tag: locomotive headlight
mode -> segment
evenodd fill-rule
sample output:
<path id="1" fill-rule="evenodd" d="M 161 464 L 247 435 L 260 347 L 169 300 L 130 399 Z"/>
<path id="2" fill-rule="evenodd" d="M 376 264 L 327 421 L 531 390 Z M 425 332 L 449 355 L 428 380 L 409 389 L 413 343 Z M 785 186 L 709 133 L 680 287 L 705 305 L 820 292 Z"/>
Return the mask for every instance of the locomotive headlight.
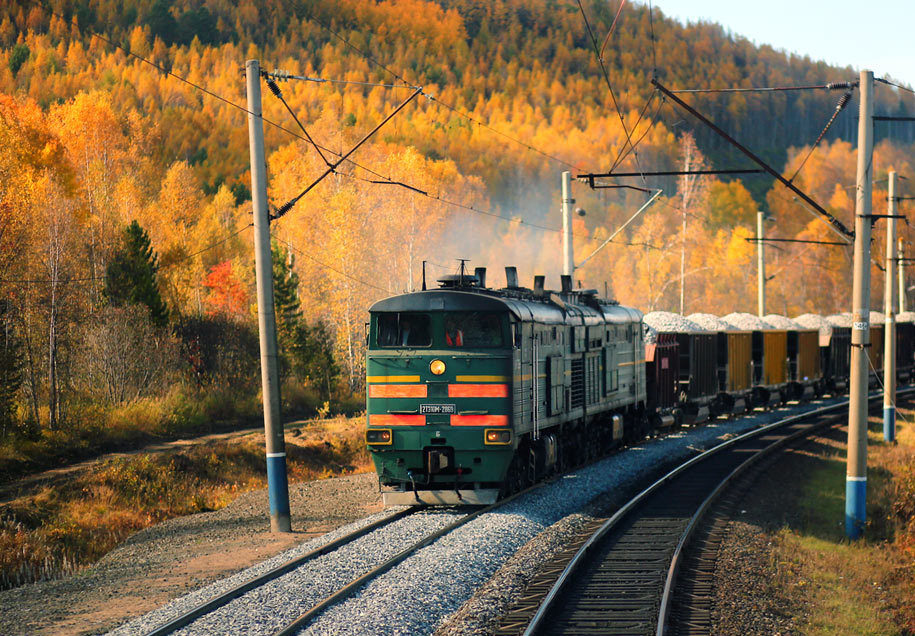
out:
<path id="1" fill-rule="evenodd" d="M 438 376 L 443 374 L 446 368 L 445 364 L 442 360 L 436 359 L 430 363 L 430 370 L 432 374 Z"/>
<path id="2" fill-rule="evenodd" d="M 384 445 L 390 445 L 392 442 L 392 431 L 389 429 L 368 429 L 366 432 L 366 440 L 367 444 Z"/>
<path id="3" fill-rule="evenodd" d="M 506 445 L 511 443 L 511 430 L 505 429 L 486 429 L 484 433 L 484 443 L 488 445 Z"/>

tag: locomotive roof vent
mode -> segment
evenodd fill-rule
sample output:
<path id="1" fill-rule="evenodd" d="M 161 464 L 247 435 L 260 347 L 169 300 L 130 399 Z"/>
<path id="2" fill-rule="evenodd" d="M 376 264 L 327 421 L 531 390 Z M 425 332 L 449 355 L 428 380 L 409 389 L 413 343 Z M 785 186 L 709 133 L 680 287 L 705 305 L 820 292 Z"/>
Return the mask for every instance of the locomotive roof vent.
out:
<path id="1" fill-rule="evenodd" d="M 517 268 L 514 266 L 505 266 L 506 282 L 506 287 L 511 289 L 512 288 L 516 289 L 519 288 L 518 279 Z"/>
<path id="2" fill-rule="evenodd" d="M 534 280 L 534 286 L 533 290 L 535 295 L 544 295 L 545 281 L 545 276 L 541 275 L 535 275 Z"/>
<path id="3" fill-rule="evenodd" d="M 474 274 L 478 281 L 480 288 L 486 288 L 486 267 L 476 267 L 474 270 Z"/>
<path id="4" fill-rule="evenodd" d="M 476 275 L 464 274 L 449 274 L 441 277 L 437 281 L 442 289 L 451 289 L 465 287 L 470 287 L 479 286 L 480 282 Z"/>

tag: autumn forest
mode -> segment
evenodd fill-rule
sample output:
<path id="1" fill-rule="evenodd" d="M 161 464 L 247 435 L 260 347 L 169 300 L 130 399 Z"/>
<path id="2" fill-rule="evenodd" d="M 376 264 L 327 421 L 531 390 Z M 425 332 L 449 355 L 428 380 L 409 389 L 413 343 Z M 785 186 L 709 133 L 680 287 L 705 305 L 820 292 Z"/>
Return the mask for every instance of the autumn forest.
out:
<path id="1" fill-rule="evenodd" d="M 611 95 L 575 3 L 537 0 L 311 0 L 302 2 L 201 0 L 12 0 L 0 8 L 0 399 L 0 435 L 39 440 L 44 433 L 79 428 L 84 446 L 99 433 L 84 423 L 101 420 L 116 430 L 126 404 L 146 403 L 149 419 L 165 430 L 233 412 L 255 412 L 258 382 L 248 139 L 243 66 L 246 59 L 312 79 L 278 83 L 289 109 L 264 86 L 269 199 L 276 208 L 293 198 L 411 93 L 410 85 L 425 89 L 374 137 L 273 224 L 277 308 L 286 412 L 358 410 L 363 387 L 364 325 L 372 301 L 419 287 L 425 260 L 428 280 L 456 270 L 459 258 L 490 269 L 489 283 L 501 286 L 503 266 L 517 265 L 524 285 L 544 273 L 549 287 L 559 286 L 559 174 L 597 172 L 756 167 L 653 88 L 652 76 L 669 88 L 821 85 L 855 80 L 857 72 L 755 45 L 710 23 L 683 25 L 664 17 L 663 7 L 627 4 L 603 52 Z M 682 283 L 685 313 L 755 311 L 755 213 L 767 212 L 767 235 L 785 238 L 836 240 L 829 227 L 770 177 L 752 174 L 740 177 L 624 178 L 610 182 L 642 188 L 593 190 L 576 181 L 575 251 L 580 260 L 647 201 L 647 189 L 664 189 L 658 203 L 576 274 L 581 283 L 643 310 L 678 310 Z M 846 89 L 821 89 L 794 92 L 686 95 L 687 101 L 759 154 L 848 226 L 853 216 L 857 99 L 854 95 L 810 155 L 811 148 Z M 769 251 L 769 310 L 790 315 L 846 311 L 850 305 L 850 248 L 786 243 Z M 882 122 L 876 130 L 874 210 L 885 210 L 887 170 L 915 175 L 913 128 Z M 879 83 L 876 112 L 915 115 L 913 94 Z M 618 3 L 586 2 L 595 30 L 606 34 Z M 873 307 L 880 307 L 881 271 L 873 268 Z M 290 109 L 322 149 L 322 155 L 303 137 Z M 885 240 L 878 224 L 874 245 Z"/>

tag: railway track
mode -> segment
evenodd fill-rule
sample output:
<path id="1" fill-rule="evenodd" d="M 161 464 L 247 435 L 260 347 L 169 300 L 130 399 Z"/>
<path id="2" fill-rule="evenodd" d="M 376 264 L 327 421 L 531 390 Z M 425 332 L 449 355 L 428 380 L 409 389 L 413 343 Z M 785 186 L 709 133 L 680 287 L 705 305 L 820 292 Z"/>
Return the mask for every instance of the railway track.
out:
<path id="1" fill-rule="evenodd" d="M 400 510 L 332 541 L 307 553 L 269 570 L 197 606 L 155 629 L 147 632 L 147 636 L 167 636 L 189 625 L 199 618 L 217 610 L 239 597 L 280 577 L 325 554 L 329 553 L 397 520 L 416 512 L 419 508 L 411 507 Z"/>
<path id="2" fill-rule="evenodd" d="M 683 463 L 637 495 L 609 518 L 597 519 L 585 526 L 576 541 L 540 570 L 513 609 L 502 618 L 496 633 L 501 635 L 568 634 L 666 634 L 674 593 L 681 591 L 676 600 L 677 633 L 708 633 L 709 571 L 714 565 L 714 548 L 726 519 L 714 518 L 708 526 L 700 522 L 713 503 L 729 489 L 738 477 L 760 460 L 793 441 L 843 418 L 847 402 L 791 417 L 733 438 Z M 696 571 L 685 572 L 676 588 L 686 547 L 699 527 L 698 553 L 688 565 Z M 913 388 L 899 394 L 913 394 Z"/>
<path id="3" fill-rule="evenodd" d="M 193 622 L 217 611 L 240 597 L 257 590 L 320 557 L 331 553 L 377 530 L 381 530 L 397 521 L 424 509 L 424 507 L 414 506 L 393 513 L 242 583 L 198 605 L 166 623 L 146 633 L 146 636 L 164 636 L 175 633 L 189 626 L 193 632 Z M 372 580 L 388 571 L 424 547 L 484 514 L 489 513 L 542 486 L 541 482 L 489 506 L 469 511 L 456 520 L 425 536 L 325 597 L 292 621 L 278 628 L 271 628 L 268 633 L 283 636 L 297 633 L 326 608 L 348 598 Z"/>
<path id="4" fill-rule="evenodd" d="M 363 595 L 362 590 L 371 589 L 371 582 L 421 550 L 443 537 L 483 515 L 494 511 L 551 482 L 542 482 L 494 505 L 470 512 L 465 509 L 434 511 L 411 508 L 386 516 L 360 529 L 251 579 L 245 580 L 207 600 L 189 609 L 192 598 L 180 609 L 162 610 L 170 614 L 148 619 L 147 625 L 139 631 L 128 630 L 123 633 L 164 635 L 178 632 L 182 634 L 240 632 L 266 634 L 293 634 L 313 624 L 316 628 L 325 629 L 329 614 L 338 614 L 349 598 Z M 517 504 L 513 513 L 486 517 L 484 535 L 491 535 L 493 519 L 499 519 L 498 525 L 518 517 Z M 421 587 L 438 587 L 439 583 L 430 580 Z M 501 531 L 516 534 L 519 530 L 506 527 Z M 274 600 L 280 590 L 285 601 Z M 810 417 L 809 413 L 792 418 Z M 539 605 L 539 601 L 532 606 L 534 611 Z M 407 598 L 420 599 L 414 594 Z"/>

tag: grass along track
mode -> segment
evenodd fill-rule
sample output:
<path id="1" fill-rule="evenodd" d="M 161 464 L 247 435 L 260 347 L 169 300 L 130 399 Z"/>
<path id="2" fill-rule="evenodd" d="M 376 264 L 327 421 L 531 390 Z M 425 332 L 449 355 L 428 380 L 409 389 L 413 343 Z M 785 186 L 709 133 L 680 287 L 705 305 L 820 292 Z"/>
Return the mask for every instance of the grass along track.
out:
<path id="1" fill-rule="evenodd" d="M 192 442 L 157 451 L 123 455 L 91 463 L 42 482 L 36 482 L 32 492 L 0 504 L 0 590 L 72 573 L 100 558 L 134 532 L 174 517 L 222 508 L 241 493 L 266 487 L 263 471 L 263 432 L 253 432 L 200 443 Z M 367 471 L 371 468 L 363 446 L 361 418 L 339 418 L 301 423 L 287 427 L 289 481 L 296 482 Z"/>
<path id="2" fill-rule="evenodd" d="M 780 460 L 774 475 L 761 475 L 739 507 L 740 513 L 729 525 L 720 549 L 715 578 L 716 600 L 713 615 L 715 633 L 765 634 L 774 632 L 808 634 L 915 634 L 915 410 L 911 401 L 899 404 L 896 446 L 882 442 L 882 419 L 878 416 L 869 419 L 869 466 L 868 523 L 863 540 L 849 542 L 844 535 L 844 488 L 846 429 L 820 436 L 815 446 L 795 449 Z"/>

